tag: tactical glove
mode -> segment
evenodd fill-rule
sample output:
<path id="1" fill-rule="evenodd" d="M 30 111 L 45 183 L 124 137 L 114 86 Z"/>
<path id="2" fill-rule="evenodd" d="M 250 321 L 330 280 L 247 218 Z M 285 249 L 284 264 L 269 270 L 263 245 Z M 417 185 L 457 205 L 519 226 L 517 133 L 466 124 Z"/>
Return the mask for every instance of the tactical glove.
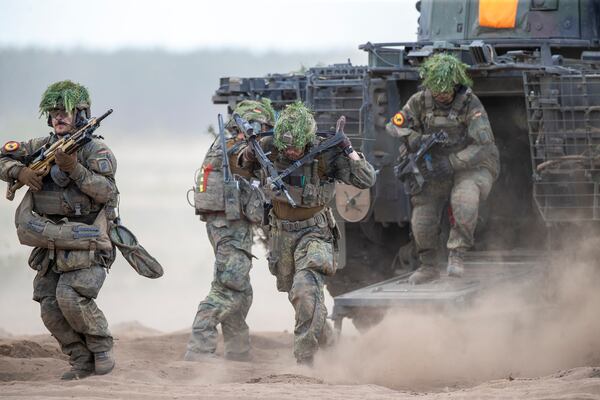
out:
<path id="1" fill-rule="evenodd" d="M 342 141 L 336 145 L 341 148 L 346 155 L 347 155 L 351 154 L 354 150 L 351 143 L 350 139 L 347 137 L 345 133 L 342 133 L 343 137 Z"/>
<path id="2" fill-rule="evenodd" d="M 41 190 L 42 186 L 43 172 L 41 171 L 35 171 L 28 167 L 24 167 L 19 171 L 18 178 L 17 176 L 18 181 L 25 185 L 29 186 L 33 191 L 37 191 Z"/>
<path id="3" fill-rule="evenodd" d="M 78 163 L 77 158 L 77 153 L 75 152 L 71 154 L 66 154 L 62 149 L 58 149 L 55 156 L 56 165 L 63 171 L 67 173 L 70 173 L 74 171 Z"/>

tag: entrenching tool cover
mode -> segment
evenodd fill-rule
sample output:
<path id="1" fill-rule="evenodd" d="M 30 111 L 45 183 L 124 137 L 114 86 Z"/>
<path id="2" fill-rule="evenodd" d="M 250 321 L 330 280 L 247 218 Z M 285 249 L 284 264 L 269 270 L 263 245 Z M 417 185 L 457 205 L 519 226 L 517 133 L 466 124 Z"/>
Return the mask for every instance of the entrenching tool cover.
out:
<path id="1" fill-rule="evenodd" d="M 148 278 L 155 279 L 161 277 L 164 272 L 162 267 L 158 261 L 148 253 L 144 247 L 139 244 L 137 239 L 131 231 L 121 224 L 111 224 L 109 231 L 109 236 L 112 242 L 120 251 L 123 256 L 136 272 L 140 275 Z"/>

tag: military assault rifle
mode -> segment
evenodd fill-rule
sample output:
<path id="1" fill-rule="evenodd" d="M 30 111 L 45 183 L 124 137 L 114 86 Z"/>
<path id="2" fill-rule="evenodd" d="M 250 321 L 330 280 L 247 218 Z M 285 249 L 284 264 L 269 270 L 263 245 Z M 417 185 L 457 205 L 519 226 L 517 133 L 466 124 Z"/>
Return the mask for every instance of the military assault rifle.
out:
<path id="1" fill-rule="evenodd" d="M 422 159 L 425 160 L 426 167 L 429 171 L 433 170 L 431 163 L 431 158 L 429 152 L 433 147 L 439 144 L 445 144 L 448 140 L 448 135 L 445 131 L 442 130 L 429 136 L 426 140 L 422 142 L 418 150 L 414 153 L 409 153 L 402 159 L 398 165 L 394 167 L 394 172 L 397 178 L 401 180 L 410 187 L 409 193 L 415 193 L 420 190 L 425 182 L 425 179 L 419 166 Z"/>
<path id="2" fill-rule="evenodd" d="M 273 181 L 281 182 L 283 178 L 291 174 L 295 170 L 309 161 L 313 160 L 315 156 L 342 142 L 345 138 L 344 129 L 346 120 L 345 116 L 341 116 L 336 123 L 336 131 L 334 135 L 330 132 L 317 132 L 321 135 L 329 135 L 329 137 L 318 145 L 314 147 L 305 155 L 291 164 L 275 178 L 273 178 Z"/>
<path id="3" fill-rule="evenodd" d="M 223 158 L 222 164 L 224 187 L 224 197 L 226 218 L 232 220 L 236 220 L 241 218 L 240 199 L 239 185 L 237 180 L 232 177 L 229 162 L 229 156 L 225 136 L 225 127 L 222 115 L 218 114 L 219 135 Z"/>
<path id="4" fill-rule="evenodd" d="M 65 135 L 53 144 L 44 146 L 34 153 L 29 158 L 30 161 L 26 160 L 26 164 L 31 170 L 43 172 L 43 176 L 47 175 L 50 171 L 52 165 L 55 161 L 55 157 L 57 150 L 62 149 L 65 153 L 70 154 L 75 153 L 79 149 L 92 140 L 94 131 L 99 127 L 101 121 L 114 111 L 110 109 L 101 116 L 88 120 L 74 133 L 70 135 Z M 6 194 L 6 199 L 13 201 L 16 191 L 22 187 L 24 183 L 12 181 L 8 183 Z"/>
<path id="5" fill-rule="evenodd" d="M 297 205 L 291 197 L 286 186 L 280 178 L 278 178 L 278 171 L 266 155 L 257 140 L 258 132 L 255 132 L 252 125 L 235 112 L 232 116 L 235 123 L 245 136 L 262 168 L 266 172 L 267 178 L 266 185 L 274 191 L 282 193 L 285 195 L 290 205 L 295 208 Z"/>

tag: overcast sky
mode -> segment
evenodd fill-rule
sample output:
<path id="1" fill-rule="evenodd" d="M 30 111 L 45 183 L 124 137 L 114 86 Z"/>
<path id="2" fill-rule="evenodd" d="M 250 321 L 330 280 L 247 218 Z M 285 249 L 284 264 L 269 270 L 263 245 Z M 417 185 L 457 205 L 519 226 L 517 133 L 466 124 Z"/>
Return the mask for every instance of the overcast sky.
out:
<path id="1" fill-rule="evenodd" d="M 42 47 L 50 49 L 69 49 L 78 48 L 107 51 L 124 48 L 157 48 L 175 51 L 188 51 L 205 48 L 245 48 L 259 52 L 271 50 L 283 51 L 314 50 L 325 50 L 337 47 L 353 47 L 366 42 L 410 41 L 416 39 L 418 13 L 415 8 L 415 0 L 256 0 L 248 1 L 240 0 L 196 1 L 186 0 L 0 0 L 0 47 Z"/>

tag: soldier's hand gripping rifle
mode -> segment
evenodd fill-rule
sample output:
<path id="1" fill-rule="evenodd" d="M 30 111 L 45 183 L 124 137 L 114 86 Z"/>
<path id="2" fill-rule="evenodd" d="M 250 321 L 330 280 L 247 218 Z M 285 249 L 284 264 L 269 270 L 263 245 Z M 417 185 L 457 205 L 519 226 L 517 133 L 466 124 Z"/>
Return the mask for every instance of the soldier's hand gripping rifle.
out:
<path id="1" fill-rule="evenodd" d="M 241 208 L 239 186 L 237 180 L 234 179 L 231 173 L 229 162 L 229 156 L 225 136 L 225 128 L 222 115 L 218 114 L 219 135 L 221 147 L 223 154 L 222 169 L 223 173 L 224 191 L 225 210 L 226 218 L 230 220 L 236 220 L 241 218 Z"/>
<path id="2" fill-rule="evenodd" d="M 41 171 L 43 176 L 47 175 L 55 161 L 55 157 L 57 150 L 62 149 L 65 153 L 70 154 L 74 153 L 80 148 L 93 139 L 93 133 L 100 125 L 101 121 L 114 111 L 110 109 L 99 117 L 90 119 L 74 133 L 70 135 L 66 135 L 51 145 L 43 147 L 31 156 L 32 161 L 27 162 L 27 166 L 34 171 Z M 18 182 L 9 182 L 7 189 L 6 196 L 7 200 L 13 200 L 17 190 L 25 184 Z"/>
<path id="3" fill-rule="evenodd" d="M 255 132 L 251 124 L 235 112 L 232 116 L 235 123 L 245 136 L 263 170 L 266 172 L 267 178 L 267 187 L 270 187 L 272 190 L 283 193 L 286 197 L 290 205 L 295 208 L 297 206 L 288 191 L 286 186 L 279 177 L 278 171 L 266 155 L 258 142 L 257 137 L 259 132 Z"/>
<path id="4" fill-rule="evenodd" d="M 416 185 L 416 187 L 412 187 L 408 192 L 416 193 L 417 191 L 422 189 L 425 179 L 420 167 L 419 164 L 422 164 L 421 160 L 425 160 L 425 164 L 429 171 L 432 171 L 431 161 L 429 152 L 435 145 L 447 143 L 448 135 L 445 131 L 441 130 L 440 131 L 431 135 L 425 140 L 421 144 L 419 148 L 416 152 L 407 154 L 394 169 L 395 175 L 407 185 Z"/>

